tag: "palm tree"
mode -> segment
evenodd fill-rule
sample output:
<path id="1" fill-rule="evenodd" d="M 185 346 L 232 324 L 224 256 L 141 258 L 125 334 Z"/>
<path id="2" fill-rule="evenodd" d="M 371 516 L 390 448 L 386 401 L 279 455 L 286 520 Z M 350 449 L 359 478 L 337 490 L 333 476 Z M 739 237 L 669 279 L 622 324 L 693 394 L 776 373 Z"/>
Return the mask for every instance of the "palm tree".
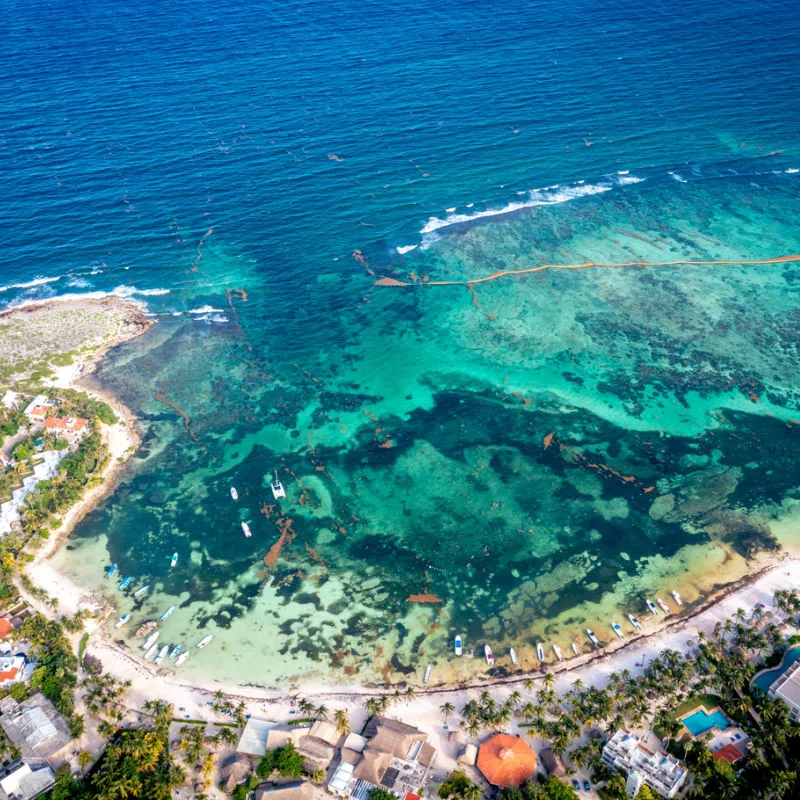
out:
<path id="1" fill-rule="evenodd" d="M 315 715 L 316 719 L 327 719 L 328 714 L 328 710 L 326 706 L 321 705 L 315 709 Z"/>
<path id="2" fill-rule="evenodd" d="M 415 691 L 412 686 L 408 686 L 405 693 L 406 703 L 408 703 L 415 698 Z"/>
<path id="3" fill-rule="evenodd" d="M 334 721 L 338 732 L 342 735 L 347 735 L 350 731 L 350 725 L 349 720 L 345 711 L 341 709 L 337 709 L 334 713 Z"/>
<path id="4" fill-rule="evenodd" d="M 369 697 L 365 702 L 365 707 L 368 713 L 373 715 L 377 713 L 379 709 L 378 704 L 378 699 L 374 697 Z"/>
<path id="5" fill-rule="evenodd" d="M 443 716 L 445 720 L 454 713 L 454 705 L 449 702 L 445 702 L 439 709 Z"/>
<path id="6" fill-rule="evenodd" d="M 524 681 L 523 687 L 528 691 L 530 691 L 534 688 L 535 684 L 535 683 L 534 679 L 530 678 L 529 678 Z"/>

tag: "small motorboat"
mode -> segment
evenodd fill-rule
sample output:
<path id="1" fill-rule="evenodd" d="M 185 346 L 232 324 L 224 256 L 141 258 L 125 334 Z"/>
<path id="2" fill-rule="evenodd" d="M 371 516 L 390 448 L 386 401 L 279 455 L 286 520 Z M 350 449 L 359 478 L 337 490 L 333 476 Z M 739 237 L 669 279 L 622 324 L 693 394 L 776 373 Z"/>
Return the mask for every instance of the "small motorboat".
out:
<path id="1" fill-rule="evenodd" d="M 631 623 L 636 630 L 641 630 L 641 625 L 637 617 L 631 614 L 628 614 L 628 618 Z"/>
<path id="2" fill-rule="evenodd" d="M 587 635 L 590 640 L 595 646 L 600 647 L 601 645 L 600 641 L 591 629 L 587 629 Z"/>
<path id="3" fill-rule="evenodd" d="M 611 622 L 611 627 L 614 632 L 620 639 L 624 639 L 625 637 L 621 627 L 617 622 Z"/>
<path id="4" fill-rule="evenodd" d="M 161 621 L 165 621 L 167 619 L 173 614 L 176 609 L 176 606 L 172 605 L 174 606 L 169 607 L 162 615 L 160 618 Z"/>
<path id="5" fill-rule="evenodd" d="M 130 618 L 130 614 L 124 614 L 118 621 L 115 625 L 115 628 L 119 629 L 120 628 L 126 623 L 128 622 Z"/>
<path id="6" fill-rule="evenodd" d="M 134 593 L 134 597 L 137 598 L 142 596 L 147 593 L 149 589 L 149 585 L 145 585 L 139 589 Z"/>
<path id="7" fill-rule="evenodd" d="M 153 644 L 147 651 L 144 656 L 144 660 L 149 660 L 155 656 L 158 650 L 158 644 Z"/>
<path id="8" fill-rule="evenodd" d="M 647 608 L 652 615 L 658 616 L 658 612 L 656 607 L 654 603 L 650 599 L 646 599 L 645 601 Z"/>
<path id="9" fill-rule="evenodd" d="M 238 500 L 238 492 L 235 487 L 231 487 L 230 490 L 230 494 L 232 498 L 234 501 Z"/>
<path id="10" fill-rule="evenodd" d="M 176 566 L 178 559 L 178 554 L 176 551 L 171 558 L 170 569 L 172 569 Z"/>
<path id="11" fill-rule="evenodd" d="M 275 500 L 286 497 L 284 488 L 278 478 L 277 469 L 274 473 L 275 477 L 275 481 L 271 484 L 271 489 Z"/>
<path id="12" fill-rule="evenodd" d="M 539 642 L 536 647 L 537 651 L 537 656 L 540 662 L 543 662 L 545 659 L 545 655 L 543 646 L 541 642 Z"/>
<path id="13" fill-rule="evenodd" d="M 494 657 L 490 646 L 486 643 L 484 650 L 486 660 L 489 667 L 494 667 Z"/>
<path id="14" fill-rule="evenodd" d="M 573 642 L 571 645 L 571 647 L 575 655 L 578 656 L 581 654 L 580 648 L 577 643 Z"/>
<path id="15" fill-rule="evenodd" d="M 667 603 L 660 598 L 657 598 L 658 605 L 662 611 L 666 614 L 670 614 L 670 609 Z"/>
<path id="16" fill-rule="evenodd" d="M 463 653 L 462 637 L 460 635 L 456 635 L 455 640 L 454 647 L 455 655 L 460 657 Z"/>
<path id="17" fill-rule="evenodd" d="M 426 668 L 423 679 L 423 683 L 427 684 L 430 680 L 432 672 L 432 666 L 428 665 Z"/>
<path id="18" fill-rule="evenodd" d="M 199 649 L 203 649 L 212 641 L 213 637 L 212 635 L 208 635 L 201 640 L 196 646 Z"/>
<path id="19" fill-rule="evenodd" d="M 117 571 L 117 564 L 112 564 L 107 568 L 106 575 L 106 579 L 110 579 Z"/>
<path id="20" fill-rule="evenodd" d="M 510 658 L 514 666 L 518 666 L 518 657 L 515 648 L 511 647 L 509 651 Z"/>
<path id="21" fill-rule="evenodd" d="M 681 608 L 684 604 L 679 593 L 673 589 L 672 593 L 671 593 L 676 603 Z"/>
<path id="22" fill-rule="evenodd" d="M 244 533 L 245 537 L 249 538 L 252 536 L 252 532 L 247 522 L 241 522 L 241 526 L 242 530 Z"/>
<path id="23" fill-rule="evenodd" d="M 176 659 L 182 650 L 182 645 L 178 644 L 179 645 L 175 646 L 169 654 L 168 659 L 172 660 Z"/>
<path id="24" fill-rule="evenodd" d="M 160 664 L 164 659 L 167 655 L 169 651 L 169 645 L 165 644 L 163 646 L 154 660 L 154 664 Z"/>
<path id="25" fill-rule="evenodd" d="M 184 652 L 179 655 L 175 663 L 176 668 L 181 666 L 187 660 L 189 656 L 189 652 Z"/>
<path id="26" fill-rule="evenodd" d="M 129 576 L 130 577 L 125 577 L 120 583 L 118 587 L 119 590 L 125 590 L 130 583 L 131 583 L 133 579 Z"/>
<path id="27" fill-rule="evenodd" d="M 556 644 L 553 645 L 553 650 L 559 662 L 563 661 L 563 656 L 560 647 Z"/>
<path id="28" fill-rule="evenodd" d="M 160 631 L 154 631 L 147 639 L 142 646 L 142 650 L 149 650 L 157 641 L 160 635 Z"/>

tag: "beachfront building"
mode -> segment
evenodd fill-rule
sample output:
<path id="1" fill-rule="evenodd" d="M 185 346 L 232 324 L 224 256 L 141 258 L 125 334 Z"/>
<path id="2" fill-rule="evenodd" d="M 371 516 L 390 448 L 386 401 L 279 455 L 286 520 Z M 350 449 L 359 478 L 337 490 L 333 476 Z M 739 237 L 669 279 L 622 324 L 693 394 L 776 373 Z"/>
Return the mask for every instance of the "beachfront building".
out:
<path id="1" fill-rule="evenodd" d="M 10 800 L 33 800 L 48 791 L 55 783 L 55 777 L 53 771 L 45 760 L 41 759 L 33 760 L 18 760 L 0 768 L 0 788 L 1 796 Z"/>
<path id="2" fill-rule="evenodd" d="M 293 781 L 276 785 L 265 783 L 258 786 L 255 791 L 255 800 L 313 800 L 316 796 L 315 790 L 313 784 L 306 780 L 300 781 Z"/>
<path id="3" fill-rule="evenodd" d="M 373 788 L 383 788 L 402 800 L 409 794 L 417 794 L 423 785 L 437 756 L 437 750 L 427 742 L 427 734 L 402 722 L 377 715 L 370 720 L 362 737 L 348 737 L 341 751 L 341 759 L 327 786 L 330 792 L 339 796 L 365 800 Z"/>
<path id="4" fill-rule="evenodd" d="M 778 698 L 789 708 L 791 721 L 797 722 L 800 718 L 800 661 L 796 661 L 769 686 L 768 696 L 772 698 Z"/>
<path id="5" fill-rule="evenodd" d="M 29 404 L 25 409 L 24 413 L 33 424 L 44 424 L 46 417 L 55 404 L 54 402 L 44 395 L 37 395 Z"/>
<path id="6" fill-rule="evenodd" d="M 22 679 L 26 662 L 25 655 L 10 655 L 0 656 L 0 688 L 6 688 Z"/>
<path id="7" fill-rule="evenodd" d="M 687 781 L 688 771 L 682 762 L 661 749 L 654 751 L 644 745 L 640 737 L 621 727 L 604 746 L 602 754 L 603 761 L 612 769 L 624 771 L 628 775 L 629 795 L 634 796 L 644 784 L 653 790 L 667 798 L 675 798 Z"/>
<path id="8" fill-rule="evenodd" d="M 37 693 L 20 705 L 12 697 L 6 697 L 0 700 L 0 724 L 10 742 L 18 746 L 25 758 L 49 758 L 68 744 L 71 738 L 68 727 L 51 702 L 44 697 L 41 693 Z"/>
<path id="9" fill-rule="evenodd" d="M 84 418 L 68 417 L 48 417 L 44 422 L 45 430 L 55 435 L 60 438 L 66 439 L 70 444 L 76 444 L 88 431 L 88 420 Z"/>

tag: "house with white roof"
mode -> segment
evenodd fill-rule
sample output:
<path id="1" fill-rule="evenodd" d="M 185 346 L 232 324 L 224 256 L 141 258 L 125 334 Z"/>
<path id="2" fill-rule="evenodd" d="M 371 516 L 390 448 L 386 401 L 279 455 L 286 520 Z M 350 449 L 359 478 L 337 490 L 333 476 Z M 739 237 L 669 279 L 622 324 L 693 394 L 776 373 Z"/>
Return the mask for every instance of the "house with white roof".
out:
<path id="1" fill-rule="evenodd" d="M 55 403 L 46 396 L 40 394 L 35 397 L 25 409 L 24 413 L 32 423 L 43 424 L 48 413 L 54 407 Z"/>
<path id="2" fill-rule="evenodd" d="M 18 392 L 8 389 L 0 400 L 0 404 L 7 409 L 13 411 L 18 411 L 20 396 Z"/>

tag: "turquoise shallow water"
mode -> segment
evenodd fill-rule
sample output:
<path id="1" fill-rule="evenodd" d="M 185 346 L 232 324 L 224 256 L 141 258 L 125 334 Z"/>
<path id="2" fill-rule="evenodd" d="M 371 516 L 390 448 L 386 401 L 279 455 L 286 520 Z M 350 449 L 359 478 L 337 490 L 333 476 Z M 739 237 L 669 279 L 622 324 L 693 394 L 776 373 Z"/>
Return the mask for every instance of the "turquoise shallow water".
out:
<path id="1" fill-rule="evenodd" d="M 0 302 L 10 303 L 69 293 L 112 292 L 144 302 L 159 323 L 143 337 L 116 350 L 95 376 L 139 415 L 144 442 L 115 496 L 85 519 L 59 560 L 83 584 L 107 590 L 102 567 L 112 561 L 154 592 L 143 599 L 114 595 L 138 623 L 180 606 L 163 626 L 165 639 L 187 645 L 213 631 L 216 643 L 191 657 L 185 670 L 214 677 L 282 685 L 299 680 L 404 680 L 434 663 L 436 680 L 464 678 L 480 669 L 479 659 L 450 663 L 452 636 L 461 632 L 467 651 L 491 641 L 502 671 L 512 642 L 529 668 L 536 641 L 568 643 L 589 622 L 602 636 L 623 607 L 640 614 L 644 596 L 678 587 L 688 602 L 747 568 L 743 558 L 790 544 L 797 510 L 798 269 L 796 263 L 742 264 L 798 253 L 798 18 L 789 4 L 709 3 L 675 10 L 653 3 L 466 5 L 456 13 L 422 1 L 395 7 L 366 3 L 213 5 L 202 3 L 43 12 L 35 3 L 6 15 L 1 132 Z M 731 262 L 542 272 L 473 285 L 433 286 L 434 281 L 469 282 L 502 270 L 588 262 Z M 287 500 L 273 503 L 268 481 L 277 469 Z M 375 285 L 383 277 L 413 286 Z"/>

